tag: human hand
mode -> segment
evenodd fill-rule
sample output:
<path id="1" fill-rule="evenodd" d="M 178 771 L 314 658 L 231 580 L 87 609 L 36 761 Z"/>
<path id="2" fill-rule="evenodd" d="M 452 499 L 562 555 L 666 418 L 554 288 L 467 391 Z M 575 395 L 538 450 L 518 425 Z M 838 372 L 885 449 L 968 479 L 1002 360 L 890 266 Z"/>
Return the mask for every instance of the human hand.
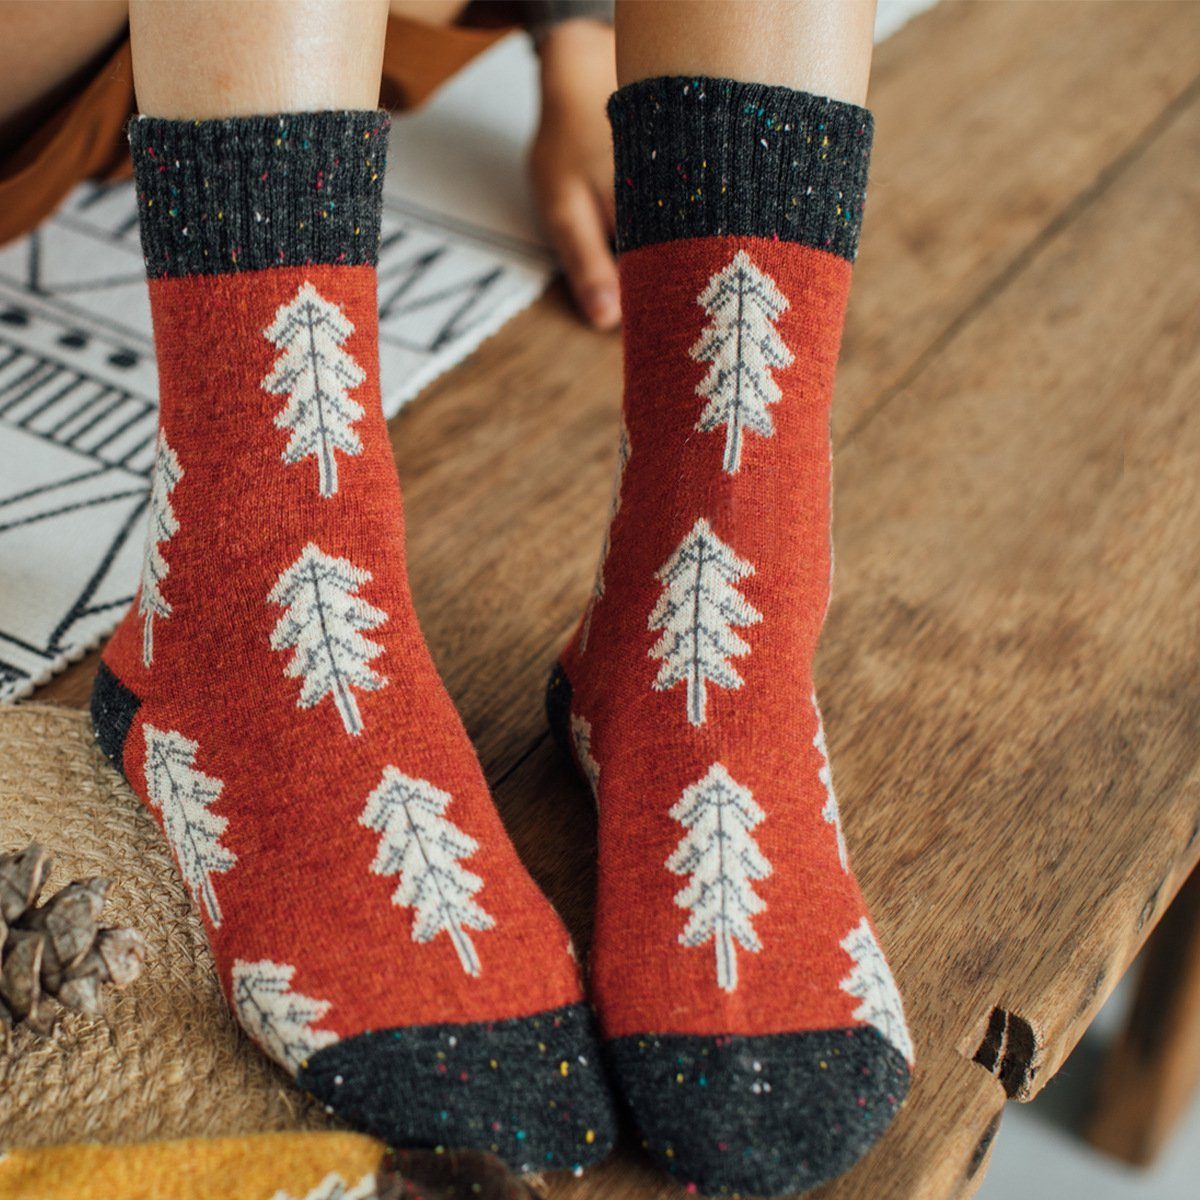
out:
<path id="1" fill-rule="evenodd" d="M 549 31 L 540 45 L 542 113 L 529 161 L 538 213 L 563 267 L 577 305 L 592 326 L 603 331 L 615 328 L 620 322 L 620 303 L 616 263 L 609 245 L 615 222 L 613 193 L 612 142 L 605 111 L 606 99 L 616 88 L 613 28 L 592 19 L 578 18 L 561 23 Z"/>

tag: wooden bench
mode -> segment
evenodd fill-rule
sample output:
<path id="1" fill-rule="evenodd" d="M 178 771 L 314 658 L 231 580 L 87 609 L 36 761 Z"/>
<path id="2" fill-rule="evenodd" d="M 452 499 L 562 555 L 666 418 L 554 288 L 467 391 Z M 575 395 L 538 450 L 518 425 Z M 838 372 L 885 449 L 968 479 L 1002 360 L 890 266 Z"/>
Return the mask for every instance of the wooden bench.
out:
<path id="1" fill-rule="evenodd" d="M 1028 1100 L 1057 1071 L 1200 857 L 1200 416 L 1200 6 L 1051 3 L 942 4 L 880 48 L 871 101 L 879 119 L 874 176 L 835 406 L 837 578 L 817 673 L 850 847 L 907 1000 L 920 1062 L 911 1100 L 887 1137 L 858 1169 L 819 1195 L 892 1200 L 970 1195 L 979 1181 L 1006 1099 Z M 583 330 L 557 290 L 515 321 L 392 423 L 408 503 L 412 567 L 420 616 L 525 859 L 586 943 L 595 830 L 589 801 L 555 753 L 542 720 L 541 685 L 586 598 L 605 520 L 619 400 L 619 341 Z M 1135 1159 L 1153 1152 L 1194 1083 L 1200 1058 L 1200 904 L 1193 881 L 1186 909 L 1172 914 L 1093 1126 L 1096 1141 Z M 586 1178 L 549 1181 L 554 1200 L 647 1200 L 679 1194 L 630 1148 Z M 85 704 L 94 656 L 42 690 L 38 698 Z"/>

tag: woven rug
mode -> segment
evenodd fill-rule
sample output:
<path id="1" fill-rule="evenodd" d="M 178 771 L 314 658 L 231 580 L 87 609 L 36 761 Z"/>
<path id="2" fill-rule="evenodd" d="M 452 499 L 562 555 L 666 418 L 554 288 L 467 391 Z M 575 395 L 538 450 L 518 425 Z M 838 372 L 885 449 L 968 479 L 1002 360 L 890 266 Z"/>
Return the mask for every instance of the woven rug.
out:
<path id="1" fill-rule="evenodd" d="M 0 248 L 0 702 L 20 698 L 108 636 L 132 598 L 139 575 L 144 505 L 155 434 L 157 382 L 133 184 L 84 184 L 35 234 Z M 550 279 L 554 266 L 535 226 L 523 159 L 537 117 L 536 70 L 526 38 L 507 37 L 461 72 L 422 110 L 394 121 L 385 196 L 379 269 L 381 381 L 385 411 L 389 416 L 536 298 Z M 504 106 L 480 100 L 504 95 Z"/>
<path id="2" fill-rule="evenodd" d="M 108 990 L 103 1019 L 66 1014 L 53 1037 L 45 1040 L 19 1027 L 6 1054 L 0 1042 L 0 1128 L 5 1148 L 89 1140 L 112 1142 L 331 1127 L 325 1114 L 244 1038 L 224 1002 L 204 933 L 157 826 L 97 749 L 85 713 L 34 704 L 0 710 L 0 846 L 8 852 L 38 840 L 55 858 L 45 895 L 76 879 L 103 875 L 114 882 L 103 913 L 106 925 L 138 927 L 148 942 L 147 968 L 127 991 Z"/>
<path id="3" fill-rule="evenodd" d="M 22 698 L 103 640 L 114 629 L 135 591 L 140 568 L 143 518 L 156 424 L 156 372 L 132 183 L 80 186 L 42 229 L 0 250 L 0 703 Z M 385 412 L 391 417 L 429 382 L 458 362 L 542 292 L 555 268 L 535 224 L 523 160 L 537 117 L 536 67 L 526 38 L 513 34 L 471 63 L 422 110 L 394 121 L 379 267 L 381 381 Z M 934 0 L 881 0 L 875 40 L 889 36 Z"/>

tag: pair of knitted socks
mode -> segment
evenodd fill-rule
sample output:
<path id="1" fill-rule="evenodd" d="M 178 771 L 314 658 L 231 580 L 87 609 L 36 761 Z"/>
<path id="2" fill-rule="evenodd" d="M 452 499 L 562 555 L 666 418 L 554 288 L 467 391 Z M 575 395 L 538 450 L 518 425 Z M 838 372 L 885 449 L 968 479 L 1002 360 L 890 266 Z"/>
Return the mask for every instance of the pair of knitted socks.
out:
<path id="1" fill-rule="evenodd" d="M 514 854 L 462 725 L 436 673 L 415 618 L 406 575 L 401 498 L 379 402 L 375 272 L 388 119 L 382 112 L 331 112 L 203 122 L 135 120 L 131 136 L 160 371 L 160 421 L 141 591 L 105 653 L 92 704 L 97 738 L 161 825 L 206 925 L 228 1001 L 249 1036 L 350 1124 L 397 1144 L 485 1148 L 521 1170 L 585 1167 L 609 1150 L 615 1128 L 604 1062 L 649 1148 L 669 1169 L 704 1192 L 800 1190 L 844 1170 L 881 1134 L 905 1095 L 912 1055 L 899 999 L 847 862 L 810 666 L 829 595 L 830 395 L 865 186 L 872 123 L 865 109 L 782 88 L 666 77 L 622 88 L 612 102 L 626 370 L 620 471 L 605 552 L 585 615 L 550 682 L 550 719 L 596 794 L 601 832 L 596 925 L 588 998 L 565 930 Z"/>

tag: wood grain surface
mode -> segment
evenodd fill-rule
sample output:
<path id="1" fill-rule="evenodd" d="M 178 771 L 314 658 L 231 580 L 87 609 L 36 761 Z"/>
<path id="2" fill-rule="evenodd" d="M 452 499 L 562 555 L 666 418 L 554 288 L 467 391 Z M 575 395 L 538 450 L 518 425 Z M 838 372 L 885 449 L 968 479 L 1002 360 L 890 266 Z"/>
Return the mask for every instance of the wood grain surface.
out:
<path id="1" fill-rule="evenodd" d="M 880 47 L 871 101 L 879 120 L 873 182 L 835 404 L 837 579 L 817 672 L 850 848 L 907 1001 L 917 1045 L 918 1073 L 910 1102 L 886 1138 L 856 1171 L 817 1193 L 838 1200 L 968 1197 L 978 1185 L 1006 1098 L 1029 1099 L 1059 1067 L 1200 856 L 1200 572 L 1196 568 L 1200 526 L 1200 271 L 1200 5 L 945 3 Z M 607 509 L 619 396 L 619 341 L 581 329 L 556 290 L 432 388 L 391 426 L 407 499 L 415 599 L 436 658 L 463 713 L 522 855 L 585 943 L 593 878 L 594 824 L 589 802 L 552 750 L 542 722 L 540 684 L 587 597 Z M 681 1194 L 629 1148 L 587 1178 L 547 1180 L 553 1200 L 649 1200 Z M 38 699 L 84 704 L 94 657 L 40 691 Z"/>

